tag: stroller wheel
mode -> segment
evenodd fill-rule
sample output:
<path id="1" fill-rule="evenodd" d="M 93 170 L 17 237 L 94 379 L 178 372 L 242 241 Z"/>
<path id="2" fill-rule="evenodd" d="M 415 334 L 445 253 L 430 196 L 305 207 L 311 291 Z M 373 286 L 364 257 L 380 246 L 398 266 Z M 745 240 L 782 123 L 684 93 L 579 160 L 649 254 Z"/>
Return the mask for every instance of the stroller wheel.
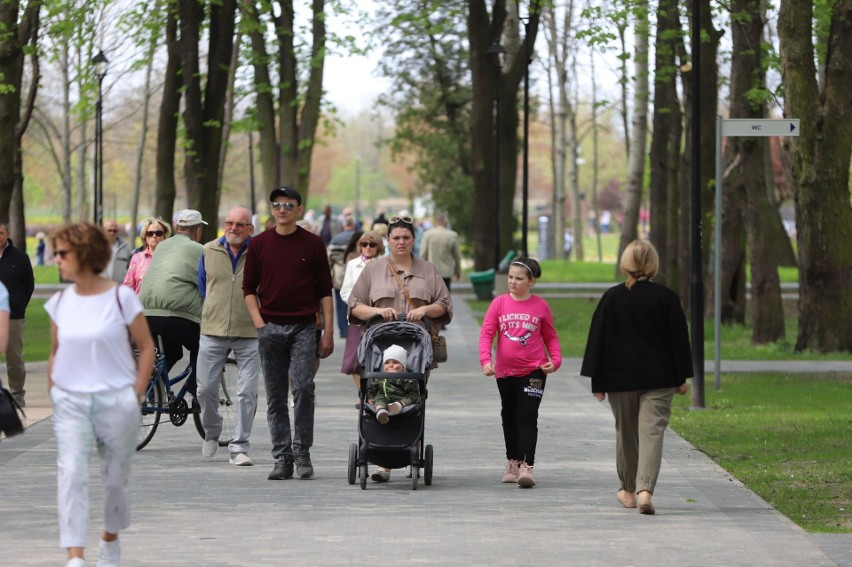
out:
<path id="1" fill-rule="evenodd" d="M 348 465 L 348 481 L 350 485 L 355 484 L 357 468 L 358 445 L 355 443 L 351 443 L 350 447 Z"/>
<path id="2" fill-rule="evenodd" d="M 360 484 L 362 490 L 366 490 L 368 474 L 368 467 L 366 463 L 360 467 Z"/>
<path id="3" fill-rule="evenodd" d="M 418 482 L 419 474 L 419 467 L 415 466 L 411 466 L 411 489 L 416 491 Z"/>
<path id="4" fill-rule="evenodd" d="M 430 444 L 425 446 L 424 480 L 424 484 L 429 487 L 432 483 L 433 461 L 433 446 Z"/>

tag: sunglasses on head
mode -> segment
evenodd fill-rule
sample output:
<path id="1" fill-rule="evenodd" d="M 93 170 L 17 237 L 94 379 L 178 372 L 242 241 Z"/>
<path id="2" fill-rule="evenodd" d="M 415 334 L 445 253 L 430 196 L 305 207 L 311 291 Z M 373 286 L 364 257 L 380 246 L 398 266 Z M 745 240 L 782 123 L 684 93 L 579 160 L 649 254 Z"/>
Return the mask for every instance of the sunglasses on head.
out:
<path id="1" fill-rule="evenodd" d="M 370 241 L 365 241 L 359 243 L 361 247 L 375 248 L 378 245 L 374 242 Z"/>
<path id="2" fill-rule="evenodd" d="M 273 209 L 278 210 L 282 208 L 287 211 L 291 211 L 295 209 L 297 205 L 293 203 L 289 202 L 274 202 L 271 204 Z"/>
<path id="3" fill-rule="evenodd" d="M 150 230 L 146 232 L 146 237 L 150 237 L 154 236 L 163 237 L 165 233 L 161 230 Z"/>
<path id="4" fill-rule="evenodd" d="M 396 224 L 400 224 L 400 223 L 404 224 L 413 225 L 413 219 L 409 216 L 395 216 L 390 218 L 390 225 Z"/>

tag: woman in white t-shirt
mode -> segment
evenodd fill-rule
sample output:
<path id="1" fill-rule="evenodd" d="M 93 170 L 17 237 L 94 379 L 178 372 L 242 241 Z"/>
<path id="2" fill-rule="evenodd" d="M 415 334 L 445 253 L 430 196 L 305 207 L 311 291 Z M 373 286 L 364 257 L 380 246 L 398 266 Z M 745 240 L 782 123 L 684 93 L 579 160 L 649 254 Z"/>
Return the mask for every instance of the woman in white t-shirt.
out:
<path id="1" fill-rule="evenodd" d="M 44 306 L 51 319 L 52 346 L 48 366 L 48 387 L 54 410 L 54 427 L 57 441 L 58 489 L 58 506 L 61 546 L 68 550 L 67 567 L 83 567 L 88 527 L 88 472 L 91 447 L 95 442 L 101 459 L 101 470 L 104 487 L 104 528 L 99 547 L 98 566 L 118 566 L 120 559 L 118 533 L 130 525 L 128 480 L 140 419 L 139 401 L 146 391 L 154 360 L 154 346 L 141 305 L 133 290 L 100 276 L 111 256 L 111 249 L 102 228 L 89 223 L 77 223 L 64 226 L 51 234 L 51 244 L 61 277 L 74 284 L 51 297 Z M 131 339 L 140 353 L 134 358 Z"/>

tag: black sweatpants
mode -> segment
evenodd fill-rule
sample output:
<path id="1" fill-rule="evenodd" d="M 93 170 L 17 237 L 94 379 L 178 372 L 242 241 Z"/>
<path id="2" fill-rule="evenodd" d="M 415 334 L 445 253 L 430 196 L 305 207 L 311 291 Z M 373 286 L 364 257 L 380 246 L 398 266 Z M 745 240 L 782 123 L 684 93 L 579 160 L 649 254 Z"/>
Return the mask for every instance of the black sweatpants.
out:
<path id="1" fill-rule="evenodd" d="M 501 413 L 507 459 L 525 462 L 533 467 L 537 440 L 537 426 L 538 412 L 545 387 L 546 377 L 543 371 L 537 370 L 523 377 L 504 377 L 496 380 L 502 403 L 502 409 Z"/>

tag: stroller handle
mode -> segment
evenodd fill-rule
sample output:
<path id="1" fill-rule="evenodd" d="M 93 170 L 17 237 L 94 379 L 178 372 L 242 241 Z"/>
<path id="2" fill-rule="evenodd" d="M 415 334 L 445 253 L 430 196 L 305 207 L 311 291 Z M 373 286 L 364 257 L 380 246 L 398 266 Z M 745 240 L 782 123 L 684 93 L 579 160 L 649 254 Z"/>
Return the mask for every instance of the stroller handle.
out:
<path id="1" fill-rule="evenodd" d="M 381 322 L 385 322 L 384 316 L 377 314 L 372 316 L 365 321 L 364 328 L 366 330 L 376 324 Z M 427 332 L 432 328 L 432 323 L 430 318 L 424 316 L 422 320 L 426 326 Z M 406 321 L 406 313 L 399 312 L 396 319 L 398 321 Z"/>

